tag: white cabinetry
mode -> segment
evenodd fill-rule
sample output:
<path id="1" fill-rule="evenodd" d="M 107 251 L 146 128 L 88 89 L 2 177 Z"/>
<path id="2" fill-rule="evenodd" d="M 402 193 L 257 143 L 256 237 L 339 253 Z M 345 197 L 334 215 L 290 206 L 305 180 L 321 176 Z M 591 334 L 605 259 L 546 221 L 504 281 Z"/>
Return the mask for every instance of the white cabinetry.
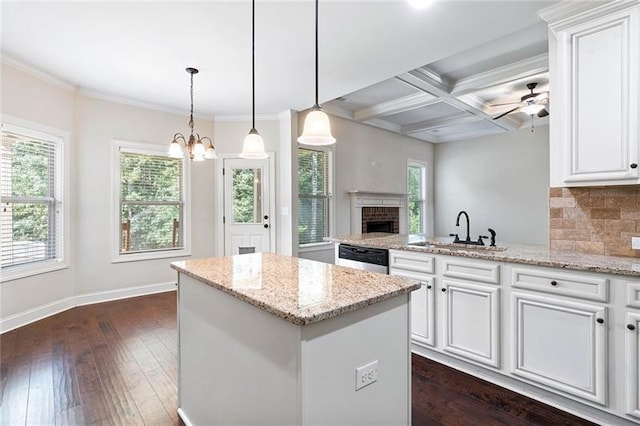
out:
<path id="1" fill-rule="evenodd" d="M 435 299 L 434 295 L 435 289 L 435 279 L 433 275 L 435 266 L 435 262 L 434 257 L 423 253 L 416 253 L 408 251 L 389 250 L 389 274 L 420 280 L 422 284 L 421 288 L 411 293 L 411 337 L 413 342 L 420 345 L 435 346 Z"/>
<path id="2" fill-rule="evenodd" d="M 640 79 L 639 68 L 640 46 L 640 6 L 637 1 L 623 0 L 609 3 L 583 2 L 563 2 L 540 12 L 541 16 L 549 22 L 551 99 L 550 133 L 550 152 L 551 186 L 590 186 L 640 183 L 640 142 L 639 135 Z M 596 6 L 584 11 L 585 5 Z"/>
<path id="3" fill-rule="evenodd" d="M 626 311 L 625 320 L 625 353 L 627 370 L 625 371 L 626 409 L 626 413 L 630 416 L 640 419 L 640 339 L 639 335 L 640 329 L 640 310 L 634 309 L 630 309 Z M 627 308 L 636 308 L 640 307 L 640 283 L 635 283 L 629 282 L 627 285 Z"/>
<path id="4" fill-rule="evenodd" d="M 467 359 L 494 367 L 500 367 L 499 344 L 500 340 L 498 287 L 472 282 L 455 281 L 444 278 L 441 289 L 444 294 L 443 313 L 443 350 Z"/>

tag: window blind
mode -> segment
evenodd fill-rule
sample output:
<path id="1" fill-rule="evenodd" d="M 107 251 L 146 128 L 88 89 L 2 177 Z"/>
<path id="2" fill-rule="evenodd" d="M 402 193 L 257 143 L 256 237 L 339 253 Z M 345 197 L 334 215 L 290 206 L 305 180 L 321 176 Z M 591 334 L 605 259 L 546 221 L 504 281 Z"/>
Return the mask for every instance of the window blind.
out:
<path id="1" fill-rule="evenodd" d="M 184 248 L 183 187 L 183 160 L 158 155 L 144 154 L 120 150 L 120 217 L 121 227 L 120 254 L 179 249 Z"/>
<path id="2" fill-rule="evenodd" d="M 61 179 L 59 171 L 61 159 L 61 142 L 54 137 L 50 140 L 42 139 L 19 133 L 3 130 L 2 135 L 0 199 L 2 206 L 0 221 L 0 255 L 2 268 L 30 265 L 39 262 L 60 259 L 62 252 L 62 219 L 59 207 L 62 193 Z"/>
<path id="3" fill-rule="evenodd" d="M 298 148 L 298 224 L 299 244 L 306 244 L 322 242 L 324 237 L 329 235 L 329 205 L 331 197 L 331 153 L 326 151 L 320 151 Z"/>

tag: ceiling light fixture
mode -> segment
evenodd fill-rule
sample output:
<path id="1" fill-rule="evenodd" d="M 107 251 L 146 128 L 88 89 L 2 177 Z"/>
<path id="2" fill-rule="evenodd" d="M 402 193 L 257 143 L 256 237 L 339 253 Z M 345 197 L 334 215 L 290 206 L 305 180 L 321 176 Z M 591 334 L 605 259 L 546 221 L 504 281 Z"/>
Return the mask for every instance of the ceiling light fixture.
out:
<path id="1" fill-rule="evenodd" d="M 243 158 L 258 159 L 269 158 L 265 151 L 263 139 L 255 128 L 255 0 L 252 0 L 252 127 L 248 135 L 244 138 L 243 149 L 239 156 Z"/>
<path id="2" fill-rule="evenodd" d="M 528 115 L 533 115 L 538 113 L 544 109 L 545 109 L 545 106 L 540 104 L 531 103 L 521 108 L 520 111 Z"/>
<path id="3" fill-rule="evenodd" d="M 216 159 L 217 157 L 212 140 L 208 137 L 200 137 L 198 133 L 194 133 L 193 106 L 193 76 L 199 72 L 197 68 L 187 67 L 186 72 L 190 74 L 190 98 L 191 100 L 189 125 L 190 131 L 190 135 L 188 140 L 180 133 L 175 134 L 169 148 L 168 155 L 173 158 L 183 158 L 183 146 L 186 147 L 189 158 L 193 161 L 203 161 L 206 159 Z M 203 143 L 207 141 L 210 143 L 206 149 Z"/>
<path id="4" fill-rule="evenodd" d="M 304 124 L 303 133 L 297 140 L 301 144 L 318 146 L 323 145 L 329 145 L 334 144 L 336 140 L 331 133 L 330 123 L 328 115 L 322 111 L 318 101 L 318 0 L 315 3 L 315 103 L 311 110 L 306 116 Z"/>
<path id="5" fill-rule="evenodd" d="M 408 0 L 409 5 L 418 10 L 425 9 L 433 3 L 433 0 Z"/>

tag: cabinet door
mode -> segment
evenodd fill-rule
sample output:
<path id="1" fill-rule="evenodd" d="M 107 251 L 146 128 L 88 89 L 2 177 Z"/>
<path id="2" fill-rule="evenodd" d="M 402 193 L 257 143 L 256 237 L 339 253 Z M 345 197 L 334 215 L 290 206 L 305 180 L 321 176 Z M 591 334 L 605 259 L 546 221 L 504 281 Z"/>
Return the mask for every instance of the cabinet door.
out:
<path id="1" fill-rule="evenodd" d="M 603 16 L 558 31 L 558 74 L 553 76 L 554 84 L 550 102 L 557 102 L 558 109 L 551 112 L 559 115 L 555 121 L 562 130 L 559 135 L 565 147 L 565 184 L 591 183 L 595 184 L 638 183 L 640 170 L 638 152 L 639 144 L 638 135 L 639 117 L 638 58 L 640 54 L 639 27 L 639 7 Z"/>
<path id="2" fill-rule="evenodd" d="M 435 346 L 435 314 L 434 281 L 434 277 L 426 277 L 409 272 L 397 270 L 392 270 L 391 275 L 395 275 L 420 280 L 422 285 L 419 289 L 411 293 L 411 338 L 414 343 L 422 345 Z"/>
<path id="3" fill-rule="evenodd" d="M 444 335 L 443 350 L 467 359 L 494 367 L 500 367 L 500 350 L 499 346 L 500 338 L 499 315 L 499 291 L 498 287 L 477 283 L 464 282 L 449 280 L 443 280 L 442 290 L 444 298 L 443 321 Z"/>
<path id="4" fill-rule="evenodd" d="M 601 404 L 606 404 L 606 341 L 607 327 L 606 308 L 602 306 L 542 297 L 520 293 L 512 293 L 512 373 L 547 387 Z"/>
<path id="5" fill-rule="evenodd" d="M 635 417 L 640 418 L 640 340 L 639 336 L 640 330 L 640 313 L 629 313 L 626 316 L 625 330 L 626 338 L 626 368 L 625 372 L 627 401 L 627 414 Z"/>

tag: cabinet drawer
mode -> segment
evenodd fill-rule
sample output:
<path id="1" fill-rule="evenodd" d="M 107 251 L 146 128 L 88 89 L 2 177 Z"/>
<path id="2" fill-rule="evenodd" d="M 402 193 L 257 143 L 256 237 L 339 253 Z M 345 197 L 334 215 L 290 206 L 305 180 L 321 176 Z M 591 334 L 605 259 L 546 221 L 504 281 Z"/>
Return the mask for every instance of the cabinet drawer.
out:
<path id="1" fill-rule="evenodd" d="M 467 279 L 495 284 L 499 284 L 499 273 L 500 265 L 497 263 L 473 260 L 452 257 L 443 259 L 443 275 L 447 277 Z"/>
<path id="2" fill-rule="evenodd" d="M 575 297 L 591 300 L 605 302 L 608 300 L 608 279 L 583 275 L 557 272 L 552 270 L 539 270 L 519 268 L 513 268 L 512 273 L 512 287 L 544 292 L 552 294 Z"/>
<path id="3" fill-rule="evenodd" d="M 640 308 L 640 282 L 627 282 L 627 306 L 634 308 Z"/>
<path id="4" fill-rule="evenodd" d="M 400 270 L 428 274 L 434 274 L 435 269 L 434 264 L 434 257 L 426 254 L 406 251 L 390 250 L 389 253 L 389 266 L 391 271 L 396 270 Z"/>

